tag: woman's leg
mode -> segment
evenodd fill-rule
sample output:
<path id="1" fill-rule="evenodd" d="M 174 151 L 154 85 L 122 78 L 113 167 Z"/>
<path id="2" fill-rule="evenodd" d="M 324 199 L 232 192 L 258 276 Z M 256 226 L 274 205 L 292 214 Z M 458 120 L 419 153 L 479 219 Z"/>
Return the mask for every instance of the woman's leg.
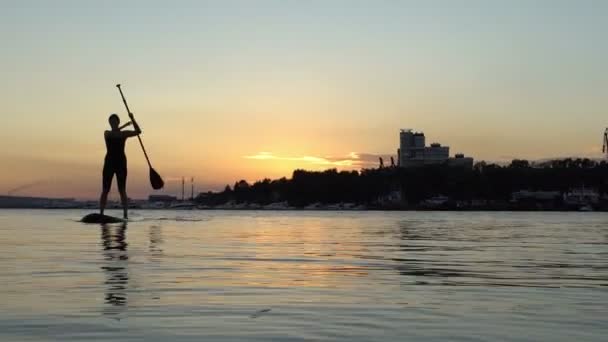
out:
<path id="1" fill-rule="evenodd" d="M 103 179 L 102 180 L 102 192 L 100 198 L 100 214 L 103 215 L 107 202 L 108 193 L 109 193 L 111 186 L 113 176 L 113 172 L 112 172 L 110 167 L 104 165 L 104 167 L 102 175 Z"/>
<path id="2" fill-rule="evenodd" d="M 118 188 L 120 195 L 123 208 L 123 217 L 124 219 L 128 219 L 128 198 L 126 192 L 126 184 L 127 172 L 126 167 L 124 170 L 120 170 L 117 174 L 117 182 Z"/>

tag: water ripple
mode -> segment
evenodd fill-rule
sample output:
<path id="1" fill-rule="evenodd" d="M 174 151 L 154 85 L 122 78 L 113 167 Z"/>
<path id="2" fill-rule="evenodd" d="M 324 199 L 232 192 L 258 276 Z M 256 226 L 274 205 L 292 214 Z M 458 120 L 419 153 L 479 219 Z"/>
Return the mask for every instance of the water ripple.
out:
<path id="1" fill-rule="evenodd" d="M 127 225 L 92 226 L 79 224 L 74 218 L 84 215 L 83 211 L 4 210 L 0 211 L 0 294 L 0 340 L 203 340 L 384 341 L 502 340 L 603 341 L 608 331 L 608 265 L 608 216 L 600 213 L 558 213 L 312 212 L 194 211 L 182 214 L 165 211 L 139 211 Z"/>

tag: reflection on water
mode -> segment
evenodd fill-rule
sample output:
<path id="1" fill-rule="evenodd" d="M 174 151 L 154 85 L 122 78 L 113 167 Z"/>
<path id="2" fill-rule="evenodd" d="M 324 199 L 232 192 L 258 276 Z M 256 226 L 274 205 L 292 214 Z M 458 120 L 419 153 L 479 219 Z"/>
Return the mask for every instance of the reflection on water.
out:
<path id="1" fill-rule="evenodd" d="M 152 260 L 157 261 L 162 257 L 163 252 L 162 245 L 163 241 L 162 232 L 162 227 L 156 224 L 152 224 L 149 228 L 149 253 Z"/>
<path id="2" fill-rule="evenodd" d="M 155 272 L 150 274 L 150 276 L 161 278 L 157 274 L 162 272 L 162 270 L 159 270 L 162 257 L 163 257 L 163 250 L 162 246 L 164 241 L 162 234 L 162 227 L 159 221 L 159 224 L 151 224 L 149 228 L 148 237 L 148 261 L 152 267 L 154 267 L 158 270 Z M 147 297 L 155 301 L 161 300 L 161 293 L 157 290 L 155 286 L 150 286 L 147 295 Z"/>
<path id="3" fill-rule="evenodd" d="M 126 237 L 127 223 L 116 226 L 114 225 L 101 225 L 101 244 L 103 248 L 103 254 L 105 262 L 101 268 L 106 278 L 105 281 L 106 288 L 105 295 L 105 302 L 108 306 L 104 308 L 104 314 L 112 316 L 118 315 L 125 311 L 128 301 L 128 290 L 129 276 L 127 264 L 129 260 Z"/>
<path id="4" fill-rule="evenodd" d="M 85 213 L 80 211 L 5 211 L 0 214 L 0 341 L 52 340 L 239 341 L 401 341 L 477 340 L 482 341 L 603 341 L 608 333 L 608 238 L 608 214 L 596 213 L 303 212 L 197 211 L 176 214 L 170 211 L 142 211 L 133 215 L 137 220 L 124 225 L 85 225 L 75 221 Z"/>
<path id="5" fill-rule="evenodd" d="M 397 263 L 395 268 L 415 284 L 426 285 L 470 286 L 477 285 L 551 288 L 567 286 L 586 287 L 604 286 L 608 280 L 607 271 L 608 267 L 598 264 L 596 257 L 605 253 L 598 250 L 588 249 L 586 239 L 592 238 L 597 245 L 606 246 L 606 241 L 602 241 L 599 234 L 602 228 L 591 225 L 584 233 L 568 224 L 552 223 L 553 227 L 531 221 L 514 219 L 506 221 L 472 222 L 456 220 L 403 220 L 399 222 L 400 257 L 391 259 Z M 585 240 L 579 240 L 583 235 Z M 601 274 L 598 278 L 598 270 Z"/>

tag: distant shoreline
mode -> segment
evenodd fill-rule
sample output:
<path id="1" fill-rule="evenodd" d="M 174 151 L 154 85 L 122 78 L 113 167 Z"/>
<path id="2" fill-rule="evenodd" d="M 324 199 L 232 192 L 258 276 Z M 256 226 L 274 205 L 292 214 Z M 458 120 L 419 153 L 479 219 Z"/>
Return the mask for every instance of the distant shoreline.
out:
<path id="1" fill-rule="evenodd" d="M 239 211 L 294 212 L 559 212 L 578 212 L 582 213 L 589 212 L 594 212 L 599 213 L 608 212 L 606 209 L 592 210 L 560 209 L 423 209 L 419 208 L 403 209 L 377 208 L 353 209 L 316 209 L 296 208 L 276 209 L 254 208 L 206 208 L 184 209 L 158 208 L 134 208 L 129 211 L 165 211 L 180 212 L 203 211 Z M 28 207 L 0 207 L 0 210 L 39 210 L 58 211 L 63 210 L 67 211 L 72 210 L 81 210 L 98 211 L 98 209 L 92 208 L 50 208 Z M 116 207 L 107 210 L 119 210 Z"/>
<path id="2" fill-rule="evenodd" d="M 181 197 L 165 194 L 152 194 L 146 199 L 129 199 L 129 208 L 135 209 L 204 210 L 271 210 L 368 211 L 372 210 L 389 211 L 540 211 L 545 212 L 608 211 L 608 162 L 585 159 L 552 160 L 537 164 L 515 159 L 508 165 L 503 166 L 478 162 L 472 169 L 447 165 L 431 165 L 407 168 L 394 166 L 356 171 L 340 171 L 333 169 L 322 171 L 294 170 L 291 178 L 258 180 L 251 184 L 242 179 L 218 192 L 201 192 L 195 195 L 193 190 L 189 199 L 183 192 Z M 31 208 L 64 209 L 77 208 L 97 210 L 99 204 L 97 200 L 77 200 L 73 198 L 55 198 L 4 196 L 0 195 L 0 208 Z M 120 208 L 120 203 L 110 202 L 107 208 Z"/>

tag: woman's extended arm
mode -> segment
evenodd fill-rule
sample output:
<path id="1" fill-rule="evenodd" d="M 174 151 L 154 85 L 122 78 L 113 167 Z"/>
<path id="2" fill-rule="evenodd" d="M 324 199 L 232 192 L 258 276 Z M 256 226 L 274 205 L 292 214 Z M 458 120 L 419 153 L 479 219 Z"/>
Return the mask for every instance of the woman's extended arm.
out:
<path id="1" fill-rule="evenodd" d="M 129 113 L 130 119 L 131 117 L 131 122 L 129 122 L 120 127 L 120 129 L 122 129 L 130 125 L 134 126 L 135 130 L 126 130 L 115 133 L 125 138 L 133 137 L 138 135 L 142 132 L 139 126 L 136 122 L 132 113 Z"/>
<path id="2" fill-rule="evenodd" d="M 119 130 L 122 130 L 127 127 L 133 124 L 130 121 L 126 123 L 119 127 Z"/>

